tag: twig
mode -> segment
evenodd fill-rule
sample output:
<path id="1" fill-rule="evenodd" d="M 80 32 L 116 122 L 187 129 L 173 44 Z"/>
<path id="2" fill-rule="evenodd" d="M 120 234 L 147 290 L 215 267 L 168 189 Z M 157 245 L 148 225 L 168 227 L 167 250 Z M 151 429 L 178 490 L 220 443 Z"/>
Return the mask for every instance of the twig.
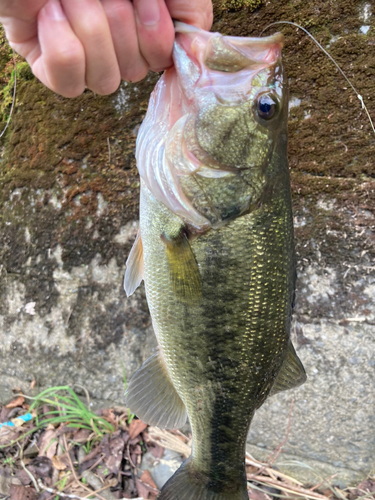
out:
<path id="1" fill-rule="evenodd" d="M 127 444 L 127 453 L 128 457 L 127 457 L 132 467 L 133 467 L 137 472 L 138 468 L 133 462 L 131 458 L 130 451 L 130 446 L 131 445 Z"/>
<path id="2" fill-rule="evenodd" d="M 87 469 L 79 476 L 78 475 L 78 480 L 81 480 L 86 472 L 89 472 L 99 464 L 103 459 L 105 455 L 103 453 L 99 458 L 92 466 Z M 71 485 L 75 480 L 74 476 L 73 479 L 67 483 L 63 489 L 61 490 L 63 491 Z"/>
<path id="3" fill-rule="evenodd" d="M 248 453 L 246 455 L 246 463 L 247 465 L 251 465 L 256 467 L 259 469 L 258 474 L 259 475 L 261 471 L 263 471 L 267 473 L 267 474 L 271 476 L 271 473 L 276 476 L 287 481 L 294 483 L 300 486 L 303 486 L 303 483 L 279 471 L 266 466 L 266 464 L 263 464 L 254 460 L 251 456 L 251 459 Z M 248 474 L 248 476 L 253 476 L 250 474 Z"/>
<path id="4" fill-rule="evenodd" d="M 292 398 L 288 417 L 288 422 L 286 434 L 284 440 L 278 445 L 274 451 L 266 460 L 266 461 L 268 465 L 272 465 L 276 460 L 281 452 L 282 448 L 286 443 L 289 437 L 291 426 L 291 422 L 292 412 L 294 404 L 294 398 Z"/>
<path id="5" fill-rule="evenodd" d="M 37 482 L 33 475 L 26 467 L 22 459 L 20 459 L 21 466 L 22 466 L 25 471 L 29 476 L 32 481 L 35 488 L 38 493 L 40 492 L 40 488 L 39 490 Z"/>
<path id="6" fill-rule="evenodd" d="M 327 482 L 332 479 L 338 475 L 338 473 L 332 475 L 326 479 L 322 479 L 322 481 L 310 489 L 312 491 L 317 489 L 321 486 L 326 482 Z"/>
<path id="7" fill-rule="evenodd" d="M 140 483 L 141 483 L 149 489 L 158 494 L 160 491 L 160 490 L 151 486 L 143 481 L 139 478 L 137 478 Z"/>
<path id="8" fill-rule="evenodd" d="M 110 141 L 108 136 L 107 138 L 108 149 L 109 159 L 109 165 L 111 162 L 111 154 Z"/>
<path id="9" fill-rule="evenodd" d="M 263 476 L 248 474 L 247 477 L 249 480 L 253 480 L 261 484 L 268 485 L 272 485 L 283 491 L 295 494 L 295 493 L 299 494 L 304 497 L 316 500 L 328 500 L 325 496 L 303 488 L 296 486 L 283 483 L 282 482 L 273 480 L 269 478 L 266 478 Z"/>
<path id="10" fill-rule="evenodd" d="M 96 492 L 87 487 L 81 482 L 80 482 L 78 478 L 72 462 L 67 444 L 66 437 L 64 433 L 63 437 L 65 448 L 67 452 L 67 456 L 72 473 L 76 482 L 78 486 L 81 486 L 84 490 L 88 491 L 92 495 L 96 495 Z M 102 500 L 106 500 L 104 497 L 98 494 L 97 496 Z"/>
<path id="11" fill-rule="evenodd" d="M 14 85 L 12 103 L 10 113 L 5 126 L 3 130 L 0 135 L 0 139 L 3 136 L 8 127 L 10 123 L 15 103 L 16 98 L 17 78 L 17 68 L 14 53 L 13 51 L 14 72 Z"/>
<path id="12" fill-rule="evenodd" d="M 108 484 L 106 485 L 101 488 L 97 490 L 95 490 L 95 494 L 99 494 L 98 493 L 111 487 L 111 486 L 112 485 Z M 89 493 L 83 497 L 85 499 L 93 495 L 91 494 L 93 493 Z"/>
<path id="13" fill-rule="evenodd" d="M 87 389 L 82 385 L 77 383 L 76 383 L 73 385 L 80 388 L 85 392 L 87 403 L 88 408 L 90 408 L 90 404 L 91 404 L 89 393 Z"/>
<path id="14" fill-rule="evenodd" d="M 191 447 L 187 444 L 183 443 L 179 437 L 163 429 L 160 429 L 156 427 L 149 427 L 148 431 L 149 439 L 153 442 L 166 448 L 177 452 L 182 454 L 187 458 L 191 453 Z"/>
<path id="15" fill-rule="evenodd" d="M 38 479 L 38 484 L 40 488 L 50 493 L 54 496 L 62 496 L 73 499 L 82 500 L 87 497 L 82 497 L 76 496 L 78 495 L 64 493 L 63 491 L 59 491 L 55 489 L 47 487 L 42 483 L 41 479 Z M 40 491 L 39 489 L 36 491 Z"/>

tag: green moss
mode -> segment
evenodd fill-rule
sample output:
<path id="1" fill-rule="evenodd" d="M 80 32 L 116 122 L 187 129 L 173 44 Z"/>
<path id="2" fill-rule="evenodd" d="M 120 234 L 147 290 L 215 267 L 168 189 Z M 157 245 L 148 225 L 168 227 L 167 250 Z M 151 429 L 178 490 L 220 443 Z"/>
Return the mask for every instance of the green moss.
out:
<path id="1" fill-rule="evenodd" d="M 16 64 L 17 82 L 30 80 L 34 77 L 30 67 L 27 62 L 22 59 L 19 55 L 14 54 L 7 41 L 2 27 L 0 25 L 0 134 L 8 119 L 13 100 L 15 77 L 15 70 L 14 66 Z"/>
<path id="2" fill-rule="evenodd" d="M 250 13 L 251 12 L 252 12 L 260 6 L 263 2 L 263 0 L 222 0 L 221 7 L 230 11 L 236 11 L 240 10 L 244 8 L 248 8 Z"/>

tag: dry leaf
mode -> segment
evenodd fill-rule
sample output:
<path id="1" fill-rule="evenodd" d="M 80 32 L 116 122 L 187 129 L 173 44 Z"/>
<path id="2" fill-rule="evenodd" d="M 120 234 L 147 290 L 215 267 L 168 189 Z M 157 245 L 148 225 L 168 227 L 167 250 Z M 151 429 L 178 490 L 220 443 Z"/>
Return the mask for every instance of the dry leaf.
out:
<path id="1" fill-rule="evenodd" d="M 65 470 L 67 467 L 65 463 L 61 460 L 59 456 L 55 455 L 54 455 L 51 460 L 54 467 L 58 470 Z"/>
<path id="2" fill-rule="evenodd" d="M 27 423 L 24 419 L 20 418 L 15 418 L 11 420 L 15 427 L 17 428 L 21 427 Z"/>
<path id="3" fill-rule="evenodd" d="M 107 421 L 113 425 L 116 425 L 116 418 L 114 412 L 112 408 L 108 409 L 106 409 L 102 410 L 102 414 L 101 416 L 107 420 Z"/>
<path id="4" fill-rule="evenodd" d="M 270 500 L 270 496 L 265 493 L 265 492 L 254 489 L 250 487 L 249 491 L 248 489 L 249 499 L 252 500 Z"/>
<path id="5" fill-rule="evenodd" d="M 9 427 L 5 425 L 3 425 L 0 429 L 0 445 L 7 445 L 12 441 L 16 440 L 24 431 L 23 429 L 13 427 Z"/>
<path id="6" fill-rule="evenodd" d="M 152 477 L 149 471 L 146 469 L 142 474 L 140 479 L 141 479 L 142 482 L 153 488 L 157 490 L 158 489 L 157 486 L 152 478 Z"/>
<path id="7" fill-rule="evenodd" d="M 155 494 L 157 492 L 153 492 L 154 491 L 148 485 L 142 482 L 139 478 L 135 477 L 135 481 L 137 490 L 139 495 L 144 499 L 149 499 L 152 494 L 153 493 Z"/>
<path id="8" fill-rule="evenodd" d="M 5 407 L 6 408 L 12 408 L 21 407 L 23 404 L 25 400 L 26 399 L 22 396 L 18 396 L 17 398 L 8 403 Z"/>
<path id="9" fill-rule="evenodd" d="M 45 456 L 51 459 L 56 454 L 57 446 L 58 445 L 57 440 L 53 441 L 56 436 L 56 432 L 52 425 L 52 429 L 47 426 L 46 430 L 42 435 L 38 444 L 40 452 L 39 451 L 39 456 Z"/>
<path id="10" fill-rule="evenodd" d="M 36 496 L 36 492 L 34 488 L 27 487 L 14 485 L 12 484 L 10 488 L 10 500 L 35 500 Z"/>
<path id="11" fill-rule="evenodd" d="M 147 424 L 146 424 L 141 420 L 137 419 L 133 419 L 129 426 L 128 432 L 131 440 L 138 436 L 141 432 L 147 428 Z"/>

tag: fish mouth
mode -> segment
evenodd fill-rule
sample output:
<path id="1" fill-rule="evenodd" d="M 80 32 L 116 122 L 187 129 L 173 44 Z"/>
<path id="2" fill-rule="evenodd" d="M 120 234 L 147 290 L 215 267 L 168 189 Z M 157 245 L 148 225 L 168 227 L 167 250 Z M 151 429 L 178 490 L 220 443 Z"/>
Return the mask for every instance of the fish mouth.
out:
<path id="1" fill-rule="evenodd" d="M 270 36 L 262 37 L 247 37 L 225 36 L 218 33 L 208 32 L 187 24 L 176 21 L 175 26 L 176 40 L 192 58 L 197 63 L 203 64 L 213 70 L 227 72 L 236 72 L 246 69 L 255 68 L 260 69 L 275 63 L 281 59 L 281 51 L 284 45 L 284 38 L 283 34 L 278 32 Z"/>

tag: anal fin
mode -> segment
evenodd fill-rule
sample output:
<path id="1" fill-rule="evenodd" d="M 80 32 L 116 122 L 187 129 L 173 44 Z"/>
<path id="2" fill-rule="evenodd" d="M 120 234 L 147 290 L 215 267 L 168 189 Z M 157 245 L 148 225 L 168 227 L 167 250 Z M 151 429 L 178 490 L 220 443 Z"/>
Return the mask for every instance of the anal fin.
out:
<path id="1" fill-rule="evenodd" d="M 305 382 L 307 377 L 303 366 L 295 351 L 293 344 L 290 341 L 288 348 L 287 356 L 284 361 L 280 371 L 276 378 L 273 386 L 270 392 L 270 396 L 274 395 L 282 391 L 290 389 L 295 388 L 301 385 Z"/>
<path id="2" fill-rule="evenodd" d="M 126 269 L 124 281 L 124 288 L 126 293 L 128 297 L 133 294 L 141 282 L 143 278 L 143 248 L 140 230 L 138 231 L 135 241 L 127 259 L 126 264 Z"/>
<path id="3" fill-rule="evenodd" d="M 160 353 L 158 352 L 145 361 L 141 368 L 135 373 L 131 379 L 127 390 L 125 402 L 126 406 L 142 420 L 143 422 L 163 428 L 170 429 L 182 427 L 186 423 L 187 413 L 184 404 L 175 389 L 169 377 L 163 360 Z"/>

